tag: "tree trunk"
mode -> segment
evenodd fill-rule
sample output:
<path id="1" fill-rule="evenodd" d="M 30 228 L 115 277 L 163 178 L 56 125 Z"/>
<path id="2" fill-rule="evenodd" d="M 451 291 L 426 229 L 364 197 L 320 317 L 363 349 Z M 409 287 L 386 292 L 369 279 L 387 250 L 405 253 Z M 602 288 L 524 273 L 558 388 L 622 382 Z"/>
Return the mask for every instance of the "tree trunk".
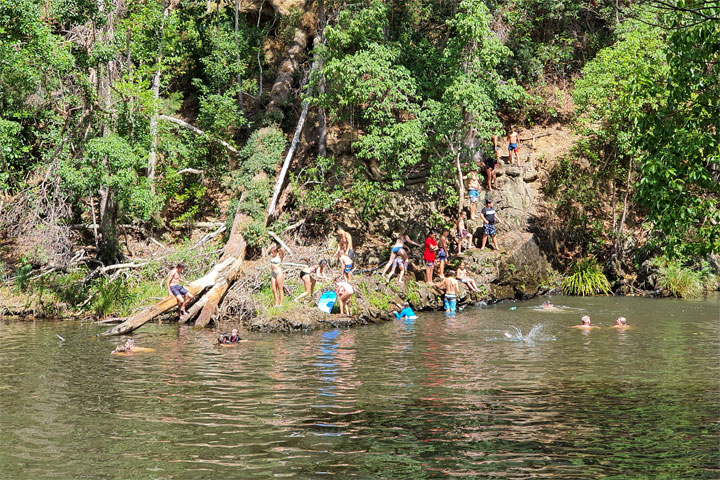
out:
<path id="1" fill-rule="evenodd" d="M 462 150 L 458 148 L 458 150 L 455 157 L 455 161 L 457 172 L 458 196 L 459 196 L 458 205 L 458 216 L 462 212 L 464 200 L 464 183 L 462 170 L 460 160 Z"/>
<path id="2" fill-rule="evenodd" d="M 318 18 L 320 26 L 319 32 L 314 41 L 314 54 L 318 70 L 322 71 L 322 61 L 317 52 L 320 46 L 324 44 L 324 33 L 327 23 L 324 6 L 324 0 L 319 0 L 318 5 Z M 327 119 L 324 107 L 320 107 L 318 113 L 318 125 L 319 129 L 318 140 L 318 149 L 317 153 L 318 157 L 325 157 L 327 154 Z M 324 75 L 320 74 L 318 82 L 318 94 L 322 97 L 326 91 L 326 84 Z"/>
<path id="3" fill-rule="evenodd" d="M 283 115 L 280 106 L 286 102 L 290 94 L 294 75 L 298 68 L 307 46 L 307 32 L 304 27 L 300 26 L 295 31 L 294 37 L 285 54 L 284 59 L 280 65 L 277 75 L 270 94 L 270 102 L 266 110 L 266 114 L 273 117 Z"/>
<path id="4" fill-rule="evenodd" d="M 170 5 L 163 2 L 164 6 L 158 39 L 159 45 L 156 60 L 156 70 L 152 80 L 153 101 L 152 112 L 149 129 L 151 140 L 151 145 L 148 160 L 148 168 L 147 177 L 149 181 L 151 192 L 155 193 L 155 186 L 154 182 L 156 166 L 158 125 L 159 111 L 159 98 L 162 68 L 162 60 L 163 56 L 162 49 L 162 39 L 165 22 L 169 15 L 170 9 Z"/>
<path id="5" fill-rule="evenodd" d="M 169 295 L 153 306 L 149 307 L 130 317 L 124 322 L 100 334 L 103 336 L 120 335 L 129 333 L 143 325 L 154 318 L 176 307 L 176 301 L 174 296 Z M 230 258 L 216 265 L 209 273 L 197 280 L 187 285 L 186 288 L 192 295 L 196 296 L 209 287 L 213 286 L 217 282 L 220 275 L 233 263 L 234 259 Z"/>

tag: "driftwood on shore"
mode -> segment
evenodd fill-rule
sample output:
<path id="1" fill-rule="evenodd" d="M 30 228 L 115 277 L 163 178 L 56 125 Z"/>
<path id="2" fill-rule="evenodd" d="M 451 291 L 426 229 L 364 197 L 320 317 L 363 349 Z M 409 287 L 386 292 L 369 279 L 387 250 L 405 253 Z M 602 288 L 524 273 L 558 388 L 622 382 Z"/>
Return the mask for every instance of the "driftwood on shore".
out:
<path id="1" fill-rule="evenodd" d="M 104 336 L 119 335 L 125 334 L 131 332 L 158 316 L 176 307 L 177 305 L 175 297 L 169 294 L 159 302 L 133 315 L 120 324 L 100 334 Z M 204 290 L 215 285 L 220 277 L 234 262 L 235 258 L 229 258 L 215 266 L 204 276 L 186 286 L 187 290 L 196 297 Z"/>

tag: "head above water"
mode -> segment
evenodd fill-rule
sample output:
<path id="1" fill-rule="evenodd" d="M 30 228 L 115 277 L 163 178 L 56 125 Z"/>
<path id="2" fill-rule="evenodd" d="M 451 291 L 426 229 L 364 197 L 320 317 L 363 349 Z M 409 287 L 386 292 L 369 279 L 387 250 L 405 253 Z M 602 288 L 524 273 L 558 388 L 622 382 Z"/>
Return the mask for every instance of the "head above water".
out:
<path id="1" fill-rule="evenodd" d="M 627 325 L 627 321 L 625 317 L 621 316 L 619 316 L 616 320 L 616 324 L 624 326 Z"/>
<path id="2" fill-rule="evenodd" d="M 589 316 L 587 315 L 585 315 L 581 317 L 581 320 L 584 325 L 590 325 L 591 320 Z"/>

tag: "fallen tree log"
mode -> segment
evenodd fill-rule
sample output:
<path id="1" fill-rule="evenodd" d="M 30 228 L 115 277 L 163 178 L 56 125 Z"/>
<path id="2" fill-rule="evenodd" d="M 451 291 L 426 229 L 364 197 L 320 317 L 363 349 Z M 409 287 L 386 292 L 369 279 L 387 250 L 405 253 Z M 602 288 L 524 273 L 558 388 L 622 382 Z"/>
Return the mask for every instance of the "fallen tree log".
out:
<path id="1" fill-rule="evenodd" d="M 122 323 L 100 334 L 102 336 L 120 335 L 129 333 L 143 325 L 154 318 L 174 308 L 177 304 L 174 296 L 168 295 L 159 302 L 152 306 L 145 309 L 130 317 Z M 234 263 L 235 258 L 228 258 L 217 265 L 209 272 L 204 276 L 192 282 L 186 286 L 187 290 L 194 296 L 198 296 L 205 288 L 212 287 L 216 283 L 223 272 Z"/>

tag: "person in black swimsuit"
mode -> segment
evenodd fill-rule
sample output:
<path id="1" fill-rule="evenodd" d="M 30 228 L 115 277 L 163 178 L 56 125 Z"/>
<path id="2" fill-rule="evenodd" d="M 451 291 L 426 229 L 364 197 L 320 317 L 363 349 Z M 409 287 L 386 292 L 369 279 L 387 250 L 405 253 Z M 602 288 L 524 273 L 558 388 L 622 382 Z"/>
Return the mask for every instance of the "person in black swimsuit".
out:
<path id="1" fill-rule="evenodd" d="M 322 259 L 319 263 L 314 265 L 303 268 L 300 273 L 300 279 L 304 282 L 305 291 L 296 297 L 294 300 L 298 302 L 305 297 L 313 294 L 316 283 L 316 278 L 328 279 L 325 275 L 325 270 L 327 267 L 327 261 Z"/>

